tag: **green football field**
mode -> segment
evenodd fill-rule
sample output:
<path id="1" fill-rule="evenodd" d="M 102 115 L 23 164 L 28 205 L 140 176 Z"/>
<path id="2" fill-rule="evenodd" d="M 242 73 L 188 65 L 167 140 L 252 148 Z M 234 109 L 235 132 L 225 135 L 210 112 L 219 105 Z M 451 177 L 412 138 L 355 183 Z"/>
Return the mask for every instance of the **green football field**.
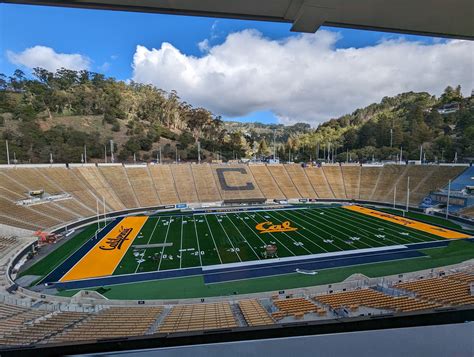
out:
<path id="1" fill-rule="evenodd" d="M 266 245 L 272 244 L 277 247 L 276 256 L 281 257 L 288 257 L 415 243 L 426 242 L 443 239 L 437 236 L 374 217 L 345 209 L 338 205 L 314 206 L 305 205 L 287 209 L 279 209 L 256 211 L 216 212 L 205 213 L 177 212 L 161 213 L 155 216 L 150 216 L 114 271 L 114 275 L 129 274 L 232 263 L 263 260 Z M 51 272 L 95 234 L 96 224 L 91 225 L 69 238 L 50 253 L 20 272 L 20 276 L 33 275 L 39 278 Z M 262 233 L 256 226 L 265 222 L 267 228 L 273 225 L 282 227 L 285 223 L 294 230 Z M 429 222 L 443 227 L 460 230 L 451 223 L 440 218 L 436 218 L 436 222 Z M 424 221 L 433 217 L 423 216 Z"/>
<path id="2" fill-rule="evenodd" d="M 171 215 L 163 215 L 149 218 L 114 272 L 114 275 L 175 269 L 259 260 L 264 259 L 265 246 L 269 244 L 277 245 L 277 257 L 288 257 L 414 243 L 438 240 L 443 238 L 339 207 L 324 207 L 258 211 L 248 211 L 232 213 L 218 213 Z M 282 232 L 261 232 L 255 227 L 264 222 L 270 222 L 274 225 L 280 225 L 284 222 L 289 222 L 289 227 L 297 230 Z"/>

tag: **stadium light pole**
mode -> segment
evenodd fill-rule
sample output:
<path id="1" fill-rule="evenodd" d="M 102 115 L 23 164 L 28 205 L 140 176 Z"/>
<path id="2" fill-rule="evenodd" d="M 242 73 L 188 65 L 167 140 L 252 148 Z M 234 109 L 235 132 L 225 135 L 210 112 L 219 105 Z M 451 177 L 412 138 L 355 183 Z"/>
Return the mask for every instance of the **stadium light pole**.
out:
<path id="1" fill-rule="evenodd" d="M 273 160 L 277 159 L 276 158 L 276 129 L 274 129 L 273 132 Z"/>
<path id="2" fill-rule="evenodd" d="M 393 207 L 395 210 L 396 206 L 396 197 L 397 185 L 395 185 L 394 190 L 393 203 Z"/>
<path id="3" fill-rule="evenodd" d="M 110 140 L 110 144 L 111 158 L 111 163 L 114 163 L 114 144 L 113 140 Z"/>
<path id="4" fill-rule="evenodd" d="M 447 198 L 446 215 L 446 219 L 448 219 L 449 211 L 450 192 L 451 182 L 451 178 L 448 182 L 448 193 Z"/>
<path id="5" fill-rule="evenodd" d="M 8 140 L 4 141 L 6 142 L 6 148 L 7 160 L 7 164 L 10 165 L 9 149 Z"/>
<path id="6" fill-rule="evenodd" d="M 97 233 L 99 230 L 100 229 L 99 224 L 99 201 L 100 200 L 96 199 L 97 219 L 97 229 L 95 235 L 95 239 L 97 239 Z"/>
<path id="7" fill-rule="evenodd" d="M 103 205 L 104 217 L 104 228 L 106 224 L 106 209 L 105 198 L 106 197 L 102 196 Z"/>
<path id="8" fill-rule="evenodd" d="M 409 208 L 409 203 L 410 187 L 410 178 L 408 175 L 407 182 L 407 193 L 406 208 L 406 212 L 408 212 Z"/>
<path id="9" fill-rule="evenodd" d="M 201 155 L 200 153 L 201 149 L 200 145 L 200 141 L 197 142 L 198 152 L 198 162 L 200 165 L 201 161 Z"/>

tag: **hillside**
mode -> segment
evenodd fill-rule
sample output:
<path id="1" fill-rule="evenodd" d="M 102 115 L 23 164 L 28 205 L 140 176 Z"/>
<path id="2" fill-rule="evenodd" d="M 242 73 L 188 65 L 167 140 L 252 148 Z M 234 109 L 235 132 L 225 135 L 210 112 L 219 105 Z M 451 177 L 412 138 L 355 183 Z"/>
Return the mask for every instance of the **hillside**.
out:
<path id="1" fill-rule="evenodd" d="M 457 153 L 458 160 L 468 160 L 474 158 L 474 98 L 462 98 L 461 89 L 448 87 L 439 99 L 427 93 L 404 93 L 356 110 L 352 113 L 329 121 L 314 129 L 304 122 L 293 125 L 227 122 L 204 108 L 196 108 L 181 100 L 176 92 L 167 93 L 154 87 L 133 82 L 127 83 L 95 73 L 62 69 L 53 74 L 37 67 L 31 79 L 18 69 L 11 77 L 0 74 L 0 133 L 2 141 L 8 139 L 11 159 L 14 155 L 19 162 L 48 162 L 51 152 L 55 162 L 80 162 L 86 144 L 88 161 L 103 162 L 105 150 L 110 157 L 109 141 L 114 140 L 115 157 L 121 161 L 147 161 L 155 159 L 161 149 L 163 161 L 175 161 L 177 156 L 182 161 L 197 161 L 197 144 L 199 140 L 202 149 L 201 156 L 202 160 L 262 157 L 270 156 L 274 139 L 279 157 L 284 160 L 304 161 L 331 156 L 336 161 L 358 161 L 395 159 L 402 145 L 405 159 L 418 159 L 421 144 L 428 159 L 452 161 Z M 6 147 L 0 145 L 0 163 L 6 163 Z M 451 113 L 443 113 L 443 109 L 455 107 Z"/>

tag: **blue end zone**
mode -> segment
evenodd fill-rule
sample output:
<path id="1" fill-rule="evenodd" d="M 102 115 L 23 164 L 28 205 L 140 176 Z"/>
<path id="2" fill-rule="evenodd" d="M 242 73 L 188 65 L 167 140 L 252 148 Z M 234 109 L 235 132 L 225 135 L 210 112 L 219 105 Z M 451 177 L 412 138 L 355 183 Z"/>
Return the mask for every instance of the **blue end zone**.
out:
<path id="1" fill-rule="evenodd" d="M 97 240 L 95 239 L 95 235 L 93 236 L 87 241 L 77 250 L 72 254 L 37 284 L 43 283 L 47 283 L 59 281 L 61 278 L 63 276 L 86 254 L 108 233 L 115 227 L 117 223 L 121 221 L 121 220 L 114 220 L 104 227 L 97 235 Z"/>

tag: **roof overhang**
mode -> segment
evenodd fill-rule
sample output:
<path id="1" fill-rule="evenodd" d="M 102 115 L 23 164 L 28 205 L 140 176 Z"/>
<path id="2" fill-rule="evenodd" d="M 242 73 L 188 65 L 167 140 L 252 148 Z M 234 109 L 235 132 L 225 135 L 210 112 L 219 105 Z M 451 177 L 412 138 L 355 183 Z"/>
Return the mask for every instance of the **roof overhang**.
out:
<path id="1" fill-rule="evenodd" d="M 292 31 L 301 32 L 314 32 L 322 25 L 360 29 L 464 39 L 474 40 L 474 1 L 470 0 L 197 0 L 193 1 L 187 0 L 68 0 L 64 1 L 40 0 L 0 0 L 0 2 L 13 3 L 127 11 L 241 19 L 293 23 Z"/>

